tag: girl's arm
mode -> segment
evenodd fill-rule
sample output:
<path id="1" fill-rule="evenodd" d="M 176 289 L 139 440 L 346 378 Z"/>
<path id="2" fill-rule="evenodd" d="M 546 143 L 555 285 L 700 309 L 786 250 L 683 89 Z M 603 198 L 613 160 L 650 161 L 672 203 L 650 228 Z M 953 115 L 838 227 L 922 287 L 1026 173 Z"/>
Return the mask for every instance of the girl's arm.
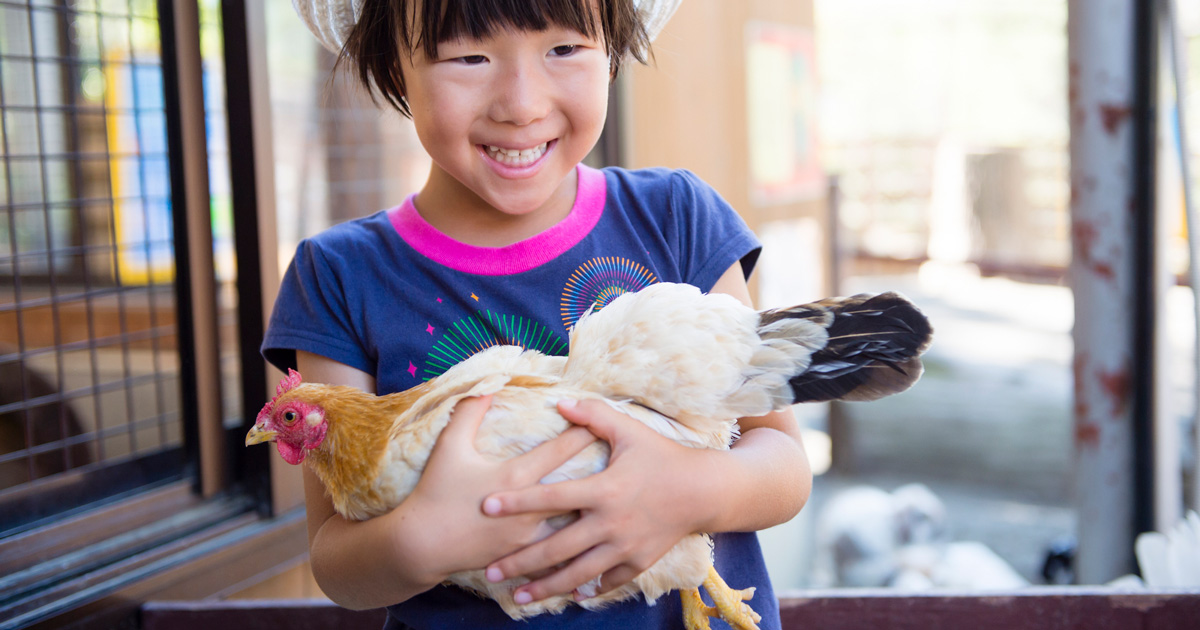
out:
<path id="1" fill-rule="evenodd" d="M 377 608 L 402 602 L 439 584 L 452 572 L 480 568 L 499 556 L 512 552 L 536 540 L 539 523 L 552 515 L 536 512 L 505 520 L 485 517 L 478 508 L 487 494 L 498 490 L 522 488 L 532 485 L 595 439 L 585 428 L 574 429 L 510 462 L 487 462 L 474 448 L 474 435 L 490 403 L 486 397 L 462 401 L 436 443 L 425 471 L 414 492 L 390 513 L 365 521 L 350 521 L 337 514 L 321 480 L 305 466 L 304 483 L 311 568 L 323 592 L 339 605 L 354 609 Z M 374 393 L 375 379 L 362 371 L 314 354 L 297 352 L 298 369 L 308 381 L 352 386 Z"/>
<path id="2" fill-rule="evenodd" d="M 696 532 L 753 531 L 785 522 L 797 514 L 810 496 L 812 475 L 801 441 L 798 424 L 789 410 L 739 420 L 741 438 L 727 451 L 688 448 L 663 437 L 638 422 L 604 405 L 587 402 L 559 408 L 570 421 L 587 427 L 613 447 L 608 469 L 585 479 L 491 495 L 483 507 L 488 514 L 506 516 L 531 512 L 581 511 L 583 518 L 544 540 L 489 565 L 488 579 L 534 574 L 566 562 L 565 567 L 519 588 L 517 601 L 534 601 L 573 590 L 598 575 L 603 575 L 601 593 L 623 585 L 653 564 L 683 537 Z M 723 275 L 711 291 L 729 293 L 750 306 L 749 293 L 739 263 Z"/>

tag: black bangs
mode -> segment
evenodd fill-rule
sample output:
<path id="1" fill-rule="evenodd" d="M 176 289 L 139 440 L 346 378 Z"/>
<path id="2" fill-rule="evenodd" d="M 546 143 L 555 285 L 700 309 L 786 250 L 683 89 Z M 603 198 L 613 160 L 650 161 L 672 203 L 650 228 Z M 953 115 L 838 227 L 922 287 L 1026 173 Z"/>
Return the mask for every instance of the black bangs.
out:
<path id="1" fill-rule="evenodd" d="M 411 115 L 405 96 L 402 55 L 412 55 L 419 48 L 427 57 L 437 59 L 437 44 L 459 38 L 485 39 L 501 29 L 542 31 L 555 26 L 574 30 L 592 38 L 604 40 L 611 63 L 611 71 L 614 78 L 624 58 L 631 57 L 645 64 L 650 54 L 649 37 L 632 0 L 365 0 L 359 17 L 338 57 L 335 70 L 345 61 L 354 62 L 359 80 L 374 100 L 377 93 L 392 107 L 407 116 Z"/>
<path id="2" fill-rule="evenodd" d="M 418 41 L 412 41 L 406 32 L 401 33 L 402 42 L 411 52 L 420 46 L 427 57 L 437 58 L 437 44 L 458 38 L 485 39 L 500 29 L 543 31 L 553 26 L 574 30 L 593 38 L 607 37 L 602 25 L 598 9 L 593 3 L 579 0 L 423 0 L 419 28 L 407 29 L 418 34 Z"/>

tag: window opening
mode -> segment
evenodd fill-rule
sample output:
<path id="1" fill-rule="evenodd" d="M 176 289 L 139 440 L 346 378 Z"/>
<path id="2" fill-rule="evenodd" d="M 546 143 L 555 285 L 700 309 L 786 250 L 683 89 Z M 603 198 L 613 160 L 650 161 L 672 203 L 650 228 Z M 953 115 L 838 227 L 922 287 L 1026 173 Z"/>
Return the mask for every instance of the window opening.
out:
<path id="1" fill-rule="evenodd" d="M 183 476 L 184 465 L 174 281 L 175 265 L 158 12 L 154 0 L 0 1 L 0 198 L 4 216 L 0 218 L 0 535 L 28 527 L 35 522 L 134 489 Z"/>

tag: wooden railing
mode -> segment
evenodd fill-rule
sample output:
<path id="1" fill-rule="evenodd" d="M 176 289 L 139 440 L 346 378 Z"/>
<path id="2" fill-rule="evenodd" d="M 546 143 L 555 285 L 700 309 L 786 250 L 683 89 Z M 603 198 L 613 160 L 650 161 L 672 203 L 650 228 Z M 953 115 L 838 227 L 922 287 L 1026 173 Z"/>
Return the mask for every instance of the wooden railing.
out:
<path id="1" fill-rule="evenodd" d="M 853 630 L 857 629 L 894 630 L 1186 630 L 1200 628 L 1200 589 L 1188 592 L 1126 593 L 1081 587 L 1038 587 L 1018 591 L 984 594 L 869 592 L 848 590 L 805 593 L 781 598 L 782 627 L 786 630 Z"/>
<path id="2" fill-rule="evenodd" d="M 1200 627 L 1200 590 L 1145 593 L 1128 593 L 1080 587 L 1048 587 L 1001 593 L 979 594 L 909 594 L 886 591 L 810 591 L 790 593 L 780 599 L 783 630 L 1188 630 Z M 142 630 L 211 630 L 215 628 L 236 628 L 266 630 L 323 630 L 375 628 L 382 624 L 383 611 L 349 611 L 322 600 L 230 600 L 190 602 L 151 602 L 142 607 Z"/>

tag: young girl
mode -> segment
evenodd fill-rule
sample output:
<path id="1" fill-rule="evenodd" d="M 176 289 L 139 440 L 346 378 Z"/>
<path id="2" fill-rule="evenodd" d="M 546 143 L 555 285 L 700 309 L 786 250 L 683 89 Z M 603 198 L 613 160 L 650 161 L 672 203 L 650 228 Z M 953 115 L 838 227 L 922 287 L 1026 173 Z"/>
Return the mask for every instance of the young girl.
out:
<path id="1" fill-rule="evenodd" d="M 391 105 L 410 117 L 433 164 L 426 184 L 397 207 L 340 225 L 301 243 L 283 282 L 263 346 L 264 356 L 279 368 L 296 367 L 308 381 L 346 384 L 382 394 L 408 389 L 485 347 L 505 343 L 565 355 L 569 328 L 591 304 L 662 281 L 683 282 L 750 301 L 746 282 L 760 247 L 736 212 L 708 186 L 687 171 L 591 169 L 580 163 L 597 141 L 605 120 L 608 85 L 624 57 L 645 59 L 651 35 L 674 7 L 673 0 L 293 0 L 309 27 Z M 387 607 L 389 628 L 673 628 L 682 625 L 679 597 L 663 597 L 653 607 L 634 599 L 594 613 L 572 606 L 564 613 L 514 623 L 492 602 L 440 582 L 452 572 L 486 567 L 488 579 L 530 576 L 516 594 L 518 603 L 571 592 L 598 576 L 602 593 L 630 581 L 690 532 L 714 532 L 716 568 L 733 588 L 758 587 L 751 604 L 768 628 L 779 628 L 778 611 L 755 534 L 749 532 L 787 521 L 807 500 L 812 479 L 793 417 L 787 412 L 740 420 L 741 438 L 726 452 L 679 446 L 604 405 L 561 403 L 562 415 L 579 426 L 516 461 L 484 461 L 471 442 L 489 401 L 475 398 L 459 405 L 414 493 L 392 513 L 360 523 L 337 516 L 318 478 L 304 469 L 311 564 L 320 586 L 336 603 L 353 608 Z M 596 438 L 610 442 L 613 455 L 606 471 L 577 482 L 539 486 L 539 479 Z M 542 523 L 548 516 L 578 510 L 582 518 L 543 540 Z"/>

